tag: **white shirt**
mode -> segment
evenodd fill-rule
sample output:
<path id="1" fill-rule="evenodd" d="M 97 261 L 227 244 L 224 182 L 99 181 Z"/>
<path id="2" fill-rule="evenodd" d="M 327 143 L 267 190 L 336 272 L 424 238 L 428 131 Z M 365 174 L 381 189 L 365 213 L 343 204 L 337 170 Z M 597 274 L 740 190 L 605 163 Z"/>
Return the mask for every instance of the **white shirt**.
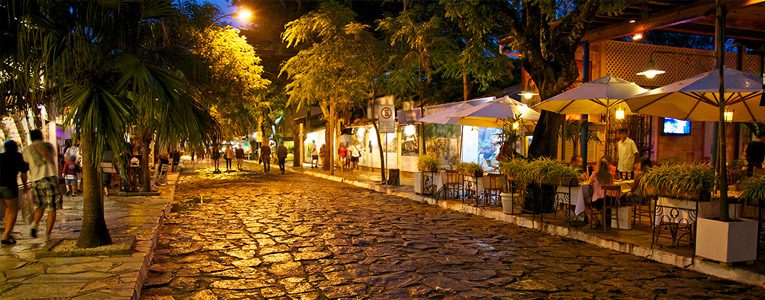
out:
<path id="1" fill-rule="evenodd" d="M 638 150 L 634 141 L 628 137 L 623 141 L 619 140 L 617 143 L 618 163 L 617 170 L 624 172 L 629 172 L 633 170 L 634 164 L 634 158 L 636 153 L 638 153 Z"/>
<path id="2" fill-rule="evenodd" d="M 53 145 L 49 143 L 41 141 L 35 141 L 24 149 L 23 154 L 23 158 L 29 165 L 30 170 L 29 173 L 29 181 L 34 182 L 47 177 L 55 177 L 57 174 L 56 161 L 56 151 Z"/>

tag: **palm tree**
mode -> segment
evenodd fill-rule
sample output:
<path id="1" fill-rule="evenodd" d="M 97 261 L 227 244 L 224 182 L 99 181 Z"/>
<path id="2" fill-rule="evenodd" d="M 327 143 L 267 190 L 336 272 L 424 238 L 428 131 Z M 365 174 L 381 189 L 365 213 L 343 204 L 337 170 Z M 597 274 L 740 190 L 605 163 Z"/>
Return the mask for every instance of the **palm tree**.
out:
<path id="1" fill-rule="evenodd" d="M 198 94 L 185 78 L 178 65 L 187 52 L 172 42 L 172 19 L 178 15 L 170 0 L 131 0 L 64 2 L 38 0 L 36 17 L 26 17 L 22 21 L 31 24 L 18 29 L 24 43 L 20 49 L 36 49 L 45 54 L 37 58 L 42 62 L 42 72 L 51 87 L 60 93 L 67 120 L 75 125 L 82 142 L 83 166 L 83 213 L 82 230 L 77 243 L 79 247 L 94 247 L 111 243 L 111 239 L 105 222 L 98 167 L 103 152 L 108 144 L 117 154 L 125 148 L 124 133 L 131 124 L 142 134 L 157 132 L 160 137 L 190 138 L 193 142 L 216 136 L 217 130 L 214 123 L 198 101 Z M 148 165 L 146 152 L 143 161 L 147 173 Z"/>

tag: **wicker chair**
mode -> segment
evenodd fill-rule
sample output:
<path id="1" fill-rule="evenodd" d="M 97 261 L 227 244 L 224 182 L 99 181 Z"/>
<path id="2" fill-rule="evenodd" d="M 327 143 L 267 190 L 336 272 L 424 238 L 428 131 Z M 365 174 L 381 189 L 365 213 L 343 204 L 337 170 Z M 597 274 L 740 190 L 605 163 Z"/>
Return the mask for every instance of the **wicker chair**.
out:
<path id="1" fill-rule="evenodd" d="M 443 185 L 444 197 L 446 199 L 460 199 L 462 194 L 462 175 L 458 171 L 454 170 L 446 170 L 446 179 Z"/>
<path id="2" fill-rule="evenodd" d="M 501 198 L 500 194 L 502 193 L 505 179 L 505 176 L 501 174 L 488 174 L 482 183 L 484 183 L 482 195 L 483 205 L 488 206 L 501 206 Z"/>

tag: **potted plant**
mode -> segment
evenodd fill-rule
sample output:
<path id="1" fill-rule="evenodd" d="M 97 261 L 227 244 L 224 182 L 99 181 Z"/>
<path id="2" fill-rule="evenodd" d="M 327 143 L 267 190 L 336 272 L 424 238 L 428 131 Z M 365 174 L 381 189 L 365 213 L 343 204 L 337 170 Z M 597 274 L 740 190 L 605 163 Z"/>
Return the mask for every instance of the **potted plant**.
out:
<path id="1" fill-rule="evenodd" d="M 758 222 L 754 220 L 739 218 L 732 218 L 728 220 L 722 220 L 718 218 L 698 218 L 696 250 L 696 254 L 702 257 L 726 263 L 752 261 L 757 258 Z M 758 205 L 765 198 L 765 176 L 755 176 L 744 180 L 740 183 L 741 194 L 739 199 L 753 205 Z"/>
<path id="2" fill-rule="evenodd" d="M 643 173 L 640 180 L 640 187 L 648 194 L 662 197 L 690 201 L 709 201 L 715 177 L 714 171 L 709 164 L 674 164 L 670 163 L 654 167 Z"/>
<path id="3" fill-rule="evenodd" d="M 541 158 L 532 162 L 530 168 L 530 175 L 537 184 L 545 184 L 557 186 L 563 183 L 566 184 L 570 184 L 572 177 L 574 180 L 579 176 L 579 172 L 574 168 L 554 160 L 547 158 Z"/>
<path id="4" fill-rule="evenodd" d="M 482 177 L 484 171 L 481 165 L 477 163 L 471 162 L 461 162 L 457 164 L 456 168 L 462 175 L 475 177 L 476 178 Z"/>
<path id="5" fill-rule="evenodd" d="M 540 158 L 531 162 L 529 172 L 534 184 L 531 188 L 532 193 L 530 198 L 533 202 L 526 204 L 531 206 L 526 209 L 531 209 L 536 212 L 543 212 L 545 213 L 554 211 L 554 206 L 556 191 L 556 187 L 563 183 L 570 185 L 579 175 L 578 170 L 562 163 L 548 158 Z"/>
<path id="6" fill-rule="evenodd" d="M 517 190 L 520 192 L 514 194 L 513 190 L 506 191 L 500 195 L 504 214 L 513 214 L 513 199 L 524 197 L 524 193 L 525 189 L 532 180 L 530 173 L 531 164 L 526 159 L 515 158 L 500 163 L 500 172 L 507 177 L 508 181 L 512 181 L 513 186 L 518 186 L 523 188 Z"/>
<path id="7" fill-rule="evenodd" d="M 435 191 L 429 191 L 434 187 L 437 189 L 434 185 L 435 176 L 433 176 L 433 173 L 437 172 L 440 165 L 440 159 L 433 153 L 427 153 L 429 154 L 420 155 L 418 158 L 418 164 L 417 164 L 419 172 L 418 171 L 415 177 L 414 184 L 415 192 L 419 194 L 431 193 Z M 429 184 L 425 184 L 426 182 L 425 178 L 427 172 L 428 173 L 430 180 Z"/>

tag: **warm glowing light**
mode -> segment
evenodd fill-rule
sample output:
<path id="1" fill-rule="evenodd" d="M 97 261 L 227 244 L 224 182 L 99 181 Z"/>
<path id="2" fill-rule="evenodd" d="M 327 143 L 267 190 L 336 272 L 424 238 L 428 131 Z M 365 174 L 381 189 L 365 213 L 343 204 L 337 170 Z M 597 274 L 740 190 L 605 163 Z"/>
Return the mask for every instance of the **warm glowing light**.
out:
<path id="1" fill-rule="evenodd" d="M 415 135 L 416 133 L 416 127 L 413 125 L 408 125 L 406 126 L 405 126 L 403 131 L 404 135 L 411 136 Z"/>
<path id="2" fill-rule="evenodd" d="M 518 93 L 526 100 L 529 100 L 533 98 L 533 97 L 538 94 L 534 92 L 529 90 L 530 91 L 523 91 L 522 93 Z"/>
<path id="3" fill-rule="evenodd" d="M 651 79 L 658 75 L 666 73 L 666 71 L 657 69 L 655 66 L 655 63 L 651 57 L 648 62 L 646 70 L 643 71 L 636 74 L 637 75 L 645 76 L 646 78 Z"/>
<path id="4" fill-rule="evenodd" d="M 724 121 L 729 123 L 733 121 L 733 110 L 731 109 L 726 109 L 724 113 Z"/>
<path id="5" fill-rule="evenodd" d="M 633 19 L 628 21 L 630 22 L 628 23 L 634 23 L 637 21 Z"/>
<path id="6" fill-rule="evenodd" d="M 623 120 L 625 117 L 625 111 L 624 109 L 620 107 L 615 112 L 615 118 L 618 120 Z"/>
<path id="7" fill-rule="evenodd" d="M 253 13 L 250 9 L 244 8 L 240 8 L 242 9 L 239 9 L 235 17 L 236 18 L 242 21 L 248 21 L 252 18 L 253 14 Z"/>
<path id="8" fill-rule="evenodd" d="M 515 121 L 517 122 L 513 122 L 512 127 L 513 130 L 518 130 L 520 126 L 519 122 Z"/>
<path id="9" fill-rule="evenodd" d="M 632 40 L 634 41 L 641 40 L 643 38 L 643 34 L 641 33 L 636 33 L 632 36 Z"/>

